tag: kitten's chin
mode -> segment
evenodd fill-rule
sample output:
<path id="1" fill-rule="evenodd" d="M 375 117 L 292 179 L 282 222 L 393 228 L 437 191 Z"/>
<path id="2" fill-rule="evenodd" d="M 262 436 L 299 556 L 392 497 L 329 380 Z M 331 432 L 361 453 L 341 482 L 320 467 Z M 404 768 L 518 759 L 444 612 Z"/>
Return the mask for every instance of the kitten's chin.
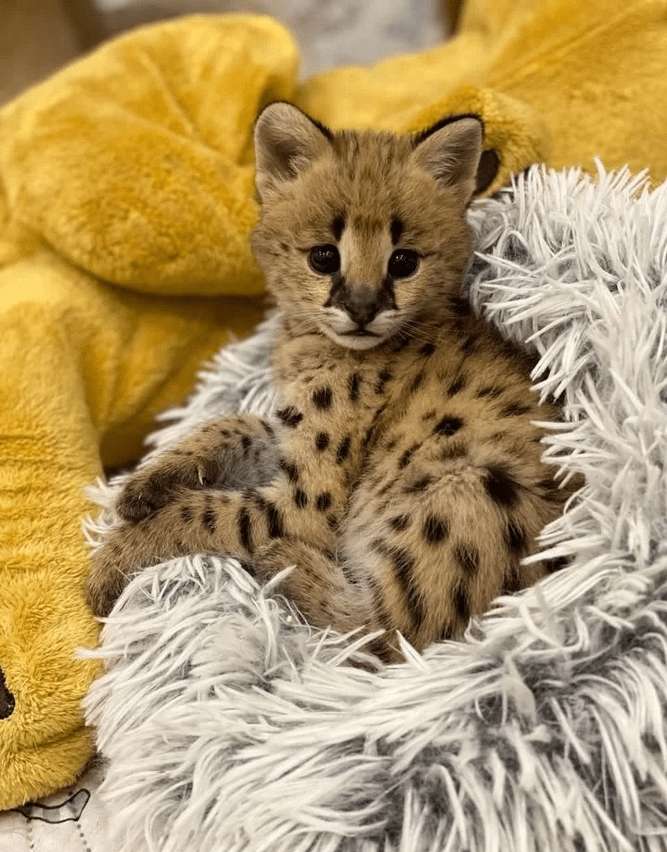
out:
<path id="1" fill-rule="evenodd" d="M 338 345 L 350 349 L 360 351 L 372 349 L 382 343 L 387 337 L 375 334 L 340 334 L 327 327 L 323 326 L 322 330 L 326 336 Z"/>

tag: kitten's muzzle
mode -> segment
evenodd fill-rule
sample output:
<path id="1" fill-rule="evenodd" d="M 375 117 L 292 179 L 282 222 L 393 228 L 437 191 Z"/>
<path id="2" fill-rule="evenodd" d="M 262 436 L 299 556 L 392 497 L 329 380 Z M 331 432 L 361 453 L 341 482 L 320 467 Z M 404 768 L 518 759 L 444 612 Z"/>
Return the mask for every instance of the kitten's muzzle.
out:
<path id="1" fill-rule="evenodd" d="M 383 289 L 379 292 L 369 287 L 358 287 L 350 288 L 343 286 L 332 291 L 326 307 L 335 307 L 347 313 L 351 320 L 357 324 L 359 331 L 363 331 L 367 325 L 371 323 L 380 312 L 391 306 Z"/>

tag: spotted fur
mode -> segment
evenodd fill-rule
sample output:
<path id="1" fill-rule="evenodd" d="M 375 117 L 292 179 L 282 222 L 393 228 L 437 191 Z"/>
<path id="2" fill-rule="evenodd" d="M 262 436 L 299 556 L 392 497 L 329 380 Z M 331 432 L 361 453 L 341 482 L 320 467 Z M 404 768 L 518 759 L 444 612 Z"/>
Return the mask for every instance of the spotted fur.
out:
<path id="1" fill-rule="evenodd" d="M 465 211 L 473 193 L 482 144 L 482 124 L 472 115 L 446 121 L 414 137 L 368 132 L 331 132 L 288 104 L 273 104 L 260 115 L 255 134 L 260 220 L 252 236 L 253 249 L 281 313 L 281 329 L 271 359 L 280 402 L 272 422 L 244 414 L 209 423 L 128 479 L 117 506 L 122 522 L 95 553 L 87 594 L 95 612 L 105 614 L 127 580 L 142 565 L 193 552 L 224 552 L 238 557 L 261 579 L 294 564 L 283 588 L 312 623 L 344 630 L 385 628 L 387 642 L 379 649 L 388 657 L 394 656 L 398 629 L 419 649 L 437 639 L 459 636 L 473 613 L 482 613 L 497 594 L 515 591 L 539 579 L 549 568 L 521 560 L 534 551 L 541 528 L 559 514 L 568 492 L 559 488 L 541 457 L 542 422 L 559 417 L 556 406 L 540 403 L 529 382 L 530 361 L 472 313 L 459 291 L 472 249 Z"/>

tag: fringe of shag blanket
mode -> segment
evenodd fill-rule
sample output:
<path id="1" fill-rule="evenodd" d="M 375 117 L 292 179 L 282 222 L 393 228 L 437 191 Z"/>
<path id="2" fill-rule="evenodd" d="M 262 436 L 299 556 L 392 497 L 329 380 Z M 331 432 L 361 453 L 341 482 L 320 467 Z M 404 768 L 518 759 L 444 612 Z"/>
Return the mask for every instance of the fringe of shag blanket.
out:
<path id="1" fill-rule="evenodd" d="M 131 584 L 105 626 L 100 651 L 108 671 L 93 687 L 86 702 L 89 723 L 97 727 L 99 748 L 109 761 L 102 792 L 114 810 L 120 852 L 448 852 L 656 852 L 667 849 L 667 186 L 650 193 L 641 177 L 605 173 L 601 166 L 597 182 L 577 171 L 554 172 L 533 168 L 497 197 L 478 205 L 471 214 L 480 247 L 467 281 L 474 307 L 507 335 L 539 353 L 535 377 L 543 393 L 564 397 L 568 417 L 551 431 L 546 452 L 567 474 L 580 471 L 587 478 L 583 493 L 543 535 L 544 551 L 572 563 L 531 590 L 499 599 L 487 617 L 471 623 L 464 641 L 436 644 L 418 656 L 405 644 L 406 663 L 387 667 L 365 654 L 362 641 L 308 628 L 287 603 L 261 588 L 231 559 L 196 556 L 148 569 Z M 158 451 L 208 417 L 240 408 L 267 412 L 273 403 L 266 361 L 273 331 L 269 320 L 253 338 L 219 353 L 187 407 L 168 414 L 171 423 L 153 437 Z M 114 521 L 112 505 L 120 480 L 95 492 L 105 513 L 88 527 L 92 542 Z"/>

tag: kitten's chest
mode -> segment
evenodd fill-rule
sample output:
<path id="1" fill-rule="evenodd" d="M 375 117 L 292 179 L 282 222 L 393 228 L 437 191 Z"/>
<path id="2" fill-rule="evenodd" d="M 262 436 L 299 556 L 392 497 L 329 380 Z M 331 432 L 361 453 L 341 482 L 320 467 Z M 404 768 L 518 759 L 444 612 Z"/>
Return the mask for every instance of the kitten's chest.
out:
<path id="1" fill-rule="evenodd" d="M 418 372 L 417 365 L 407 352 L 401 353 L 402 357 L 388 349 L 359 352 L 345 350 L 318 336 L 313 335 L 284 342 L 275 353 L 273 367 L 279 405 L 293 409 L 294 416 L 307 420 L 332 420 L 353 433 L 366 432 L 372 423 L 377 424 L 385 415 L 389 406 L 402 396 L 401 388 L 408 387 Z"/>

